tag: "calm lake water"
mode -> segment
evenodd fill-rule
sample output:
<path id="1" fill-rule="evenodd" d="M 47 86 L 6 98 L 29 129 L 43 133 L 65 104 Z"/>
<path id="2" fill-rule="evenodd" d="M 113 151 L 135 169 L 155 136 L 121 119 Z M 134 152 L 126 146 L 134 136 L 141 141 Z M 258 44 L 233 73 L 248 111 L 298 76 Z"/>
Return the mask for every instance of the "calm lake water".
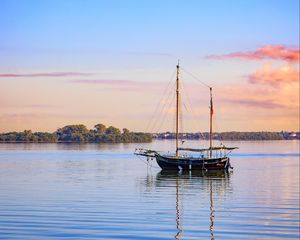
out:
<path id="1" fill-rule="evenodd" d="M 88 144 L 84 145 L 68 144 L 0 144 L 0 239 L 177 239 L 299 239 L 299 141 L 233 142 L 226 142 L 228 146 L 238 146 L 240 149 L 231 154 L 231 163 L 234 168 L 230 173 L 221 172 L 216 174 L 191 172 L 186 174 L 170 173 L 161 172 L 155 163 L 151 168 L 132 154 L 136 147 L 150 147 L 165 150 L 174 148 L 172 141 L 156 141 L 150 144 Z M 191 142 L 195 147 L 197 142 Z"/>

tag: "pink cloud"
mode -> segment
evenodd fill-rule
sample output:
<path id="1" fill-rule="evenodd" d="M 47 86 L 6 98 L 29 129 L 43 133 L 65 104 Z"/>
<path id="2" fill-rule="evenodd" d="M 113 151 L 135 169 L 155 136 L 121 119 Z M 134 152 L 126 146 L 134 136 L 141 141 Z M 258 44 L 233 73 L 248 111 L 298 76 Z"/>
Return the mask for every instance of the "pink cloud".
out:
<path id="1" fill-rule="evenodd" d="M 10 121 L 14 119 L 26 120 L 43 119 L 47 119 L 52 118 L 57 119 L 57 118 L 76 119 L 82 119 L 97 118 L 105 116 L 109 116 L 110 115 L 100 114 L 102 115 L 92 114 L 86 115 L 78 114 L 58 113 L 37 113 L 30 112 L 26 113 L 20 113 L 4 114 L 0 114 L 0 120 Z"/>
<path id="2" fill-rule="evenodd" d="M 287 47 L 283 45 L 267 45 L 254 51 L 242 52 L 236 52 L 223 55 L 211 55 L 206 58 L 217 59 L 222 59 L 239 58 L 247 60 L 260 60 L 265 59 L 280 60 L 288 62 L 293 63 L 299 62 L 300 57 L 300 53 L 299 49 L 292 49 Z"/>
<path id="3" fill-rule="evenodd" d="M 33 105 L 29 105 L 28 107 L 33 108 L 42 109 L 46 108 L 50 108 L 55 107 L 53 105 L 45 104 L 31 104 Z"/>
<path id="4" fill-rule="evenodd" d="M 267 85 L 263 85 L 249 84 L 245 85 L 241 84 L 239 85 L 232 85 L 224 86 L 222 85 L 216 86 L 215 97 L 217 104 L 219 103 L 221 108 L 224 107 L 233 111 L 237 111 L 236 107 L 240 106 L 241 107 L 240 111 L 250 109 L 257 110 L 256 114 L 263 113 L 262 110 L 275 110 L 278 114 L 280 111 L 285 112 L 298 111 L 299 107 L 299 88 L 293 84 L 287 84 L 280 88 L 271 88 Z M 274 112 L 269 111 L 270 114 Z"/>
<path id="5" fill-rule="evenodd" d="M 291 66 L 282 66 L 284 67 L 273 69 L 270 65 L 266 65 L 263 69 L 259 70 L 258 70 L 254 73 L 248 76 L 248 79 L 250 83 L 255 84 L 265 84 L 274 86 L 278 86 L 281 84 L 288 84 L 295 83 L 299 82 L 299 70 L 294 68 Z"/>
<path id="6" fill-rule="evenodd" d="M 71 80 L 67 82 L 77 84 L 98 85 L 105 86 L 109 88 L 114 89 L 125 91 L 131 91 L 140 92 L 151 91 L 149 92 L 156 90 L 161 89 L 163 85 L 160 83 L 140 81 L 128 80 L 118 80 L 98 79 L 94 80 L 90 79 L 91 80 L 88 79 L 84 80 Z"/>
<path id="7" fill-rule="evenodd" d="M 228 99 L 222 101 L 232 104 L 244 105 L 245 106 L 259 108 L 265 108 L 270 109 L 279 108 L 283 108 L 286 106 L 281 104 L 271 101 L 273 100 L 266 100 L 248 99 Z"/>
<path id="8" fill-rule="evenodd" d="M 132 85 L 137 85 L 141 84 L 140 82 L 129 80 L 104 80 L 100 79 L 102 80 L 70 80 L 69 82 L 73 83 L 86 84 L 93 84 L 110 85 L 127 85 L 125 86 Z"/>
<path id="9" fill-rule="evenodd" d="M 4 73 L 0 74 L 0 78 L 10 78 L 27 77 L 60 77 L 77 76 L 85 76 L 92 75 L 89 73 L 71 72 L 50 72 L 48 73 L 28 73 L 24 74 L 10 73 Z"/>

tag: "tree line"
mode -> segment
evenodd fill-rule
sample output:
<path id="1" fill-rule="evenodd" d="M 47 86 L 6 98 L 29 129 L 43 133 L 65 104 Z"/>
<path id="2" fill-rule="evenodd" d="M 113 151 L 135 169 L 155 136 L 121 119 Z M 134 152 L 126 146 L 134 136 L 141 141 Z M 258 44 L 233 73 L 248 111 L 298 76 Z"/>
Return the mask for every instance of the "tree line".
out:
<path id="1" fill-rule="evenodd" d="M 84 124 L 79 124 L 77 125 L 68 125 L 58 129 L 54 133 L 42 132 L 33 132 L 30 130 L 25 130 L 22 132 L 16 132 L 0 133 L 0 142 L 43 142 L 54 143 L 58 142 L 93 143 L 126 143 L 151 142 L 153 138 L 156 139 L 175 139 L 175 133 L 170 132 L 158 133 L 154 134 L 139 132 L 132 132 L 125 128 L 121 130 L 113 126 L 106 127 L 104 124 L 98 124 L 94 126 L 94 129 L 88 129 Z M 300 132 L 286 132 L 283 131 L 279 132 L 231 132 L 213 133 L 213 139 L 222 141 L 227 140 L 237 141 L 258 140 L 285 140 L 300 139 Z M 209 140 L 209 132 L 198 133 L 179 133 L 179 139 L 193 139 L 197 140 L 200 139 Z"/>
<path id="2" fill-rule="evenodd" d="M 227 140 L 236 141 L 247 141 L 251 140 L 255 141 L 260 140 L 287 140 L 300 139 L 300 133 L 298 132 L 287 132 L 283 131 L 279 132 L 268 132 L 264 131 L 258 132 L 237 132 L 233 131 L 231 132 L 230 132 L 213 133 L 213 139 L 223 141 Z M 186 139 L 199 140 L 197 139 L 209 140 L 210 136 L 208 132 L 202 132 L 204 133 L 197 132 L 199 133 L 179 133 L 179 138 L 182 139 Z M 153 134 L 153 137 L 157 139 L 175 139 L 176 136 L 175 133 L 169 132 L 165 132 L 163 133 L 159 133 Z"/>
<path id="3" fill-rule="evenodd" d="M 57 142 L 94 143 L 121 143 L 144 142 L 152 142 L 152 135 L 148 133 L 136 132 L 132 132 L 125 128 L 121 130 L 113 126 L 106 127 L 104 124 L 98 124 L 94 126 L 94 129 L 88 129 L 84 124 L 79 124 L 77 125 L 68 125 L 58 129 L 54 133 L 42 132 L 33 132 L 30 130 L 25 130 L 22 132 L 16 132 L 0 133 L 0 142 L 46 142 L 53 143 Z"/>

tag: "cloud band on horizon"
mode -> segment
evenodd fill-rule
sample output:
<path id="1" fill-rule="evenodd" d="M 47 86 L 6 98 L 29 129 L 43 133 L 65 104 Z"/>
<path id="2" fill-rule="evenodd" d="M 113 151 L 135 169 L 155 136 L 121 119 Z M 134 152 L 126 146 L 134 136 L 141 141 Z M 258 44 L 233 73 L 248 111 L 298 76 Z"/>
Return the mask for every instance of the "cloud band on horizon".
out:
<path id="1" fill-rule="evenodd" d="M 90 73 L 72 72 L 50 72 L 46 73 L 21 73 L 23 74 L 15 73 L 0 73 L 0 78 L 11 78 L 28 77 L 66 77 L 71 76 L 69 77 L 80 76 L 86 76 L 93 75 Z"/>
<path id="2" fill-rule="evenodd" d="M 134 85 L 139 84 L 141 83 L 136 81 L 130 80 L 117 80 L 99 79 L 92 79 L 90 80 L 71 80 L 67 82 L 71 83 L 86 84 L 94 84 L 111 85 L 119 85 L 117 84 L 124 85 Z"/>

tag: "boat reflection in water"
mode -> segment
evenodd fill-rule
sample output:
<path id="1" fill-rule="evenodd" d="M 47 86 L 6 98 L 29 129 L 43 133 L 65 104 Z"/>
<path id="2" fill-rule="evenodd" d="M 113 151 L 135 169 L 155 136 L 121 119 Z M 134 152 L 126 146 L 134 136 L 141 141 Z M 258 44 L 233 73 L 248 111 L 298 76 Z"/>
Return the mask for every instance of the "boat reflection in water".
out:
<path id="1" fill-rule="evenodd" d="M 223 203 L 227 196 L 233 192 L 230 180 L 230 176 L 233 172 L 223 171 L 207 171 L 209 172 L 199 171 L 182 172 L 174 171 L 160 171 L 155 177 L 148 175 L 144 182 L 146 188 L 145 191 L 150 192 L 159 192 L 166 195 L 165 197 L 172 201 L 173 197 L 175 204 L 176 221 L 175 222 L 177 231 L 174 235 L 174 239 L 182 239 L 184 234 L 186 239 L 197 237 L 210 237 L 210 239 L 215 239 L 215 221 L 218 216 L 218 210 L 226 208 L 222 203 Z"/>

